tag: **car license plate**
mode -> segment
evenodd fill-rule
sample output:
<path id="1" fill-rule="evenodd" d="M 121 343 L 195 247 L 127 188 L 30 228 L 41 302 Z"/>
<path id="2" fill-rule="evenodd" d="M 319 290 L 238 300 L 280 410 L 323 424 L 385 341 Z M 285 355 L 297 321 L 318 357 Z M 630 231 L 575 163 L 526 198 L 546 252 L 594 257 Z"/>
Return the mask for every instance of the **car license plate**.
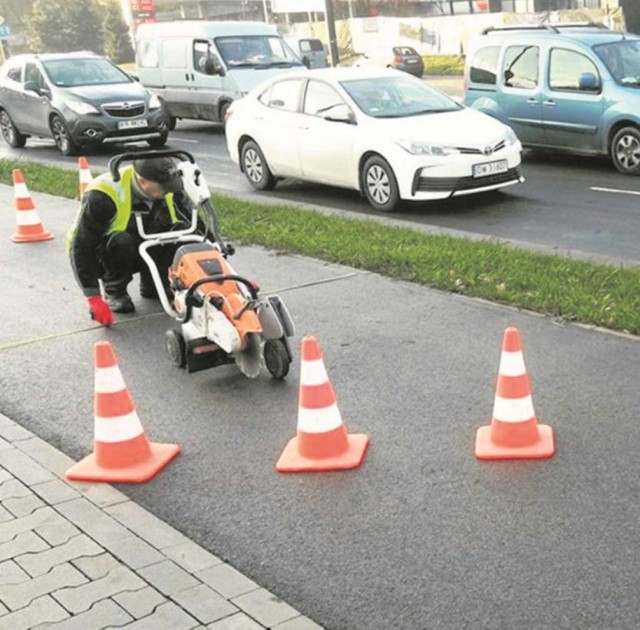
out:
<path id="1" fill-rule="evenodd" d="M 148 126 L 148 121 L 145 119 L 136 119 L 132 120 L 118 121 L 118 130 L 138 128 L 143 128 Z"/>
<path id="2" fill-rule="evenodd" d="M 413 64 L 418 63 L 418 60 L 416 59 L 409 59 L 408 58 L 407 63 Z"/>
<path id="3" fill-rule="evenodd" d="M 508 165 L 507 160 L 499 160 L 495 161 L 473 165 L 472 173 L 474 178 L 483 177 L 508 171 Z"/>

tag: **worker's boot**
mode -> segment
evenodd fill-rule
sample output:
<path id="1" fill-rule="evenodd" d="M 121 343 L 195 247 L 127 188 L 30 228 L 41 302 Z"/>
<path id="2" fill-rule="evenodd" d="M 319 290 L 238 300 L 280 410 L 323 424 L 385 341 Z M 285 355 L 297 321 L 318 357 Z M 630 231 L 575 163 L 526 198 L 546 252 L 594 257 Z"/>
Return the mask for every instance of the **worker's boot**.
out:
<path id="1" fill-rule="evenodd" d="M 126 289 L 126 284 L 120 283 L 105 283 L 105 289 L 106 301 L 113 312 L 120 313 L 131 313 L 135 312 L 135 306 Z"/>
<path id="2" fill-rule="evenodd" d="M 149 299 L 158 299 L 158 293 L 154 282 L 149 271 L 143 270 L 140 274 L 140 293 L 141 297 Z"/>
<path id="3" fill-rule="evenodd" d="M 149 271 L 145 270 L 140 272 L 140 293 L 141 297 L 149 299 L 159 299 L 158 291 L 151 275 Z M 168 279 L 163 279 L 162 285 L 162 289 L 171 303 L 173 299 L 173 292 L 170 287 Z"/>

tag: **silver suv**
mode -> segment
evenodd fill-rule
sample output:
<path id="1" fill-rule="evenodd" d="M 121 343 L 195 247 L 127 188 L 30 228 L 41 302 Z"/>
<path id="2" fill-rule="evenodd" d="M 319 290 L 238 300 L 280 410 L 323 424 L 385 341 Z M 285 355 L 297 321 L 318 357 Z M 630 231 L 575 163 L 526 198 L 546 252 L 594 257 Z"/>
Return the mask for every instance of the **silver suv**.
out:
<path id="1" fill-rule="evenodd" d="M 107 59 L 89 52 L 14 56 L 5 62 L 0 70 L 0 130 L 6 142 L 13 147 L 23 147 L 30 136 L 53 138 L 59 150 L 66 155 L 73 155 L 81 150 L 86 151 L 103 143 L 127 142 L 145 140 L 152 148 L 159 148 L 166 143 L 169 130 L 169 119 L 159 99 L 130 76 Z"/>

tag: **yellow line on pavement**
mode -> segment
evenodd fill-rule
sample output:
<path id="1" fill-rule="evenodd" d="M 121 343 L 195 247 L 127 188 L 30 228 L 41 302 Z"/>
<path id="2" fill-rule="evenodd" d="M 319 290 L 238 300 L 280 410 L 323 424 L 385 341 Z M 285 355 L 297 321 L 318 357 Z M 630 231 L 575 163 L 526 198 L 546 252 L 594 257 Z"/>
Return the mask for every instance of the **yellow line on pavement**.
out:
<path id="1" fill-rule="evenodd" d="M 83 333 L 98 329 L 104 326 L 97 324 L 92 326 L 59 333 L 55 333 L 31 338 L 7 342 L 0 345 L 0 351 L 33 344 Z M 113 327 L 115 327 L 135 322 L 159 315 L 164 314 L 159 312 L 139 316 L 114 323 Z"/>

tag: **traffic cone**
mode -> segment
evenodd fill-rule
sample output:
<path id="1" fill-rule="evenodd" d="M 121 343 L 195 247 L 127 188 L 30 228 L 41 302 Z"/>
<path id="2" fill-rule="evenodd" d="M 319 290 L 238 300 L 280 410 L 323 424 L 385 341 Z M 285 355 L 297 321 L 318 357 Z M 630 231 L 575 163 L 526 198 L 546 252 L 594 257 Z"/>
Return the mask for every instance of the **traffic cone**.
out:
<path id="1" fill-rule="evenodd" d="M 92 181 L 92 176 L 87 158 L 82 156 L 78 158 L 79 180 L 79 199 L 81 199 L 86 189 Z"/>
<path id="2" fill-rule="evenodd" d="M 11 237 L 12 241 L 17 243 L 49 240 L 54 238 L 52 234 L 45 230 L 38 216 L 34 203 L 28 190 L 22 173 L 20 169 L 14 169 L 12 172 L 13 177 L 15 205 L 17 210 L 16 217 L 16 230 Z"/>
<path id="3" fill-rule="evenodd" d="M 555 452 L 552 428 L 546 425 L 538 425 L 533 407 L 530 385 L 524 362 L 519 331 L 513 327 L 505 329 L 492 420 L 490 425 L 481 427 L 477 432 L 475 449 L 476 458 L 484 460 L 515 459 L 538 459 L 551 457 Z"/>
<path id="4" fill-rule="evenodd" d="M 348 434 L 341 418 L 332 386 L 328 379 L 318 342 L 314 336 L 305 336 L 302 341 L 301 350 L 301 366 L 297 436 L 291 439 L 285 448 L 276 465 L 276 470 L 280 472 L 305 472 L 339 470 L 355 468 L 362 464 L 369 441 L 369 436 L 361 434 Z"/>
<path id="5" fill-rule="evenodd" d="M 108 341 L 96 342 L 94 349 L 95 369 L 95 430 L 94 452 L 70 468 L 64 477 L 69 480 L 95 481 L 121 483 L 138 483 L 147 481 L 153 477 L 173 459 L 180 451 L 179 445 L 150 443 L 139 420 L 133 401 L 120 372 L 113 348 Z"/>

